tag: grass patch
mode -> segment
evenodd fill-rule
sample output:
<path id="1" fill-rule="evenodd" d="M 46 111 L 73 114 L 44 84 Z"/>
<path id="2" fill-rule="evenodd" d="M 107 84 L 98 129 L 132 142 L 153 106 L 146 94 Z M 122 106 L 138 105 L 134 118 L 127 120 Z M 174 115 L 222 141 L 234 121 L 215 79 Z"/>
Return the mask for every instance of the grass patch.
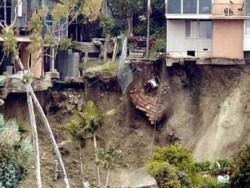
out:
<path id="1" fill-rule="evenodd" d="M 118 71 L 119 64 L 115 62 L 116 63 L 109 64 L 107 63 L 103 65 L 101 65 L 102 70 L 100 71 L 107 73 L 109 73 L 113 75 L 116 75 Z"/>
<path id="2" fill-rule="evenodd" d="M 83 68 L 84 70 L 95 67 L 105 64 L 104 63 L 103 61 L 90 61 L 88 62 L 83 64 Z"/>
<path id="3" fill-rule="evenodd" d="M 119 65 L 118 62 L 112 63 L 94 62 L 91 62 L 84 64 L 83 69 L 87 72 L 100 72 L 110 74 L 114 76 L 117 75 Z"/>

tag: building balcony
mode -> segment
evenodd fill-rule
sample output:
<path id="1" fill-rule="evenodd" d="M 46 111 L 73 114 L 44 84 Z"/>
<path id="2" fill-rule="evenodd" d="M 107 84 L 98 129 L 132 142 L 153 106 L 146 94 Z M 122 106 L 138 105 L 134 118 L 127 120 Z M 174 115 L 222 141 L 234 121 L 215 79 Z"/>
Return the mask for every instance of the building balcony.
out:
<path id="1" fill-rule="evenodd" d="M 250 15 L 246 15 L 245 12 L 245 10 L 244 3 L 214 3 L 216 4 L 212 4 L 212 18 L 215 19 L 241 19 L 250 18 Z"/>

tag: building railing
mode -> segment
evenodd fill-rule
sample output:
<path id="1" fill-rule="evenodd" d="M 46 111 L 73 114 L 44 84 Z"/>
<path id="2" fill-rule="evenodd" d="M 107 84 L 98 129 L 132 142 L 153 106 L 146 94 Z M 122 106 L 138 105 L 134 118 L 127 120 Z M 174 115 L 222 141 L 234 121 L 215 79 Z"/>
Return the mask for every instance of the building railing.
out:
<path id="1" fill-rule="evenodd" d="M 214 3 L 216 4 L 212 4 L 212 15 L 223 16 L 221 15 L 226 16 L 244 16 L 245 14 L 245 8 L 243 3 Z"/>

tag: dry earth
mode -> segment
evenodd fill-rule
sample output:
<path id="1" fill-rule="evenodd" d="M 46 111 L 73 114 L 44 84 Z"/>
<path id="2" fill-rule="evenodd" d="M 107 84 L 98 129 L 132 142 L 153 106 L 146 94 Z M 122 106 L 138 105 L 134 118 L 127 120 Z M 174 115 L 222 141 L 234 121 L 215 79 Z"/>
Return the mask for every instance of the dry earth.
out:
<path id="1" fill-rule="evenodd" d="M 58 143 L 64 143 L 62 149 L 63 158 L 73 187 L 81 187 L 81 180 L 79 160 L 79 147 L 63 130 L 63 126 L 74 118 L 73 111 L 82 108 L 87 100 L 94 100 L 102 113 L 114 108 L 119 112 L 114 116 L 105 120 L 103 126 L 97 131 L 99 147 L 119 146 L 127 155 L 125 162 L 130 166 L 113 173 L 111 181 L 115 185 L 119 182 L 123 182 L 122 186 L 135 180 L 123 178 L 133 174 L 137 181 L 133 186 L 138 186 L 145 177 L 145 182 L 153 182 L 141 173 L 136 173 L 140 169 L 144 167 L 147 160 L 155 147 L 162 146 L 176 142 L 182 143 L 193 151 L 194 157 L 198 160 L 215 159 L 221 157 L 231 156 L 246 144 L 250 142 L 250 128 L 249 124 L 250 110 L 250 66 L 200 66 L 192 65 L 176 66 L 162 70 L 158 65 L 145 65 L 139 64 L 132 67 L 137 69 L 134 73 L 134 80 L 129 89 L 143 88 L 146 81 L 157 75 L 161 77 L 162 85 L 158 91 L 152 91 L 147 94 L 158 98 L 161 106 L 163 118 L 155 131 L 145 115 L 134 107 L 127 95 L 121 93 L 117 80 L 104 75 L 94 76 L 87 76 L 86 83 L 71 87 L 63 85 L 56 85 L 51 91 L 38 93 L 40 99 L 48 116 Z M 48 187 L 62 188 L 63 184 L 61 179 L 54 181 L 55 159 L 49 140 L 39 118 L 39 136 L 41 147 L 42 171 L 43 187 Z M 28 113 L 24 94 L 9 95 L 4 106 L 1 110 L 7 118 L 14 118 L 28 125 Z M 85 180 L 94 181 L 94 165 L 93 144 L 90 139 L 83 151 Z M 35 187 L 35 180 L 31 174 L 21 187 Z M 106 173 L 101 169 L 103 182 Z"/>

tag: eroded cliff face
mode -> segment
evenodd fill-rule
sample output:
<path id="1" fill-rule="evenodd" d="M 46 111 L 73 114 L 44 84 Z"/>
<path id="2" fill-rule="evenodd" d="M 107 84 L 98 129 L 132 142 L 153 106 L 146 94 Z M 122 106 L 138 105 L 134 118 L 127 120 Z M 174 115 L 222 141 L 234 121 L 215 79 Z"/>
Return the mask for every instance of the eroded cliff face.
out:
<path id="1" fill-rule="evenodd" d="M 126 172 L 135 171 L 144 166 L 155 147 L 179 142 L 193 150 L 194 157 L 199 160 L 213 159 L 232 155 L 247 143 L 250 143 L 250 128 L 249 124 L 250 110 L 250 66 L 214 66 L 180 65 L 162 69 L 160 65 L 133 64 L 132 69 L 134 70 L 133 81 L 128 90 L 144 89 L 146 82 L 157 75 L 160 77 L 161 85 L 157 90 L 145 90 L 145 94 L 158 100 L 160 105 L 160 111 L 161 119 L 158 123 L 155 130 L 144 113 L 136 108 L 131 101 L 129 94 L 122 94 L 117 79 L 108 75 L 86 75 L 81 84 L 68 85 L 56 84 L 52 90 L 38 94 L 40 100 L 48 117 L 54 132 L 57 142 L 63 145 L 61 150 L 73 187 L 81 187 L 79 155 L 79 147 L 62 128 L 74 118 L 74 111 L 83 108 L 87 100 L 94 100 L 102 113 L 115 108 L 117 113 L 113 116 L 104 120 L 102 127 L 97 131 L 99 147 L 117 146 L 127 153 L 126 162 L 129 166 Z M 42 172 L 44 187 L 62 187 L 61 179 L 53 181 L 55 164 L 55 157 L 45 130 L 38 117 L 39 127 L 39 137 L 41 146 Z M 1 111 L 8 118 L 15 117 L 19 121 L 26 123 L 28 129 L 28 112 L 24 93 L 8 96 Z M 90 139 L 83 150 L 83 159 L 85 167 L 85 179 L 93 181 L 94 169 L 93 144 Z M 35 187 L 34 177 L 26 180 L 23 187 Z M 111 180 L 115 186 L 121 176 L 113 173 Z M 105 178 L 105 173 L 102 168 L 102 177 Z"/>
<path id="2" fill-rule="evenodd" d="M 231 156 L 247 143 L 249 143 L 249 122 L 250 112 L 249 114 L 250 97 L 249 93 L 250 89 L 249 80 L 250 82 L 249 70 L 248 66 L 241 67 L 233 66 L 221 66 L 216 67 L 210 66 L 201 66 L 197 67 L 189 67 L 184 71 L 186 75 L 189 75 L 190 84 L 186 89 L 181 87 L 174 92 L 176 95 L 173 100 L 173 114 L 165 125 L 172 128 L 177 135 L 182 139 L 180 142 L 192 148 L 195 159 L 200 160 L 215 159 L 221 157 Z M 190 70 L 194 72 L 190 75 Z M 172 87 L 175 85 L 181 85 L 179 84 L 173 84 Z M 178 78 L 173 80 L 178 80 Z"/>

